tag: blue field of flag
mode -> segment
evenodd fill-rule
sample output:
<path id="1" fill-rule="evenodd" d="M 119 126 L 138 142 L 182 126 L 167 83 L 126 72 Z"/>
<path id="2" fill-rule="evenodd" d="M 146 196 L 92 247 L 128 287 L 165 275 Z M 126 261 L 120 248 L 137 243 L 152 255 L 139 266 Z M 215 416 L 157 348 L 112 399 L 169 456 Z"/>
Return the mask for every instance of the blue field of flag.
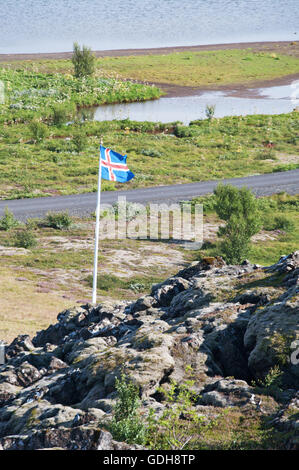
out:
<path id="1" fill-rule="evenodd" d="M 110 149 L 100 146 L 101 171 L 101 177 L 106 180 L 120 182 L 128 182 L 135 176 L 129 169 L 126 162 L 127 156 L 122 155 Z"/>

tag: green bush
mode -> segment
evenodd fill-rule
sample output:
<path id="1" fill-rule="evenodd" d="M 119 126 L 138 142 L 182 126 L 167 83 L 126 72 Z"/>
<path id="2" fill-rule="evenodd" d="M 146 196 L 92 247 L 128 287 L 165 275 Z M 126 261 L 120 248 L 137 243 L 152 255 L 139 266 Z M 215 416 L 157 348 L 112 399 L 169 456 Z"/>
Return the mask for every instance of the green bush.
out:
<path id="1" fill-rule="evenodd" d="M 37 246 L 37 240 L 33 233 L 30 229 L 23 229 L 25 230 L 17 231 L 14 237 L 14 246 L 27 249 L 30 248 Z"/>
<path id="2" fill-rule="evenodd" d="M 37 218 L 28 218 L 26 222 L 26 228 L 29 230 L 33 230 L 37 228 L 39 224 L 39 219 Z"/>
<path id="3" fill-rule="evenodd" d="M 181 205 L 182 204 L 191 204 L 191 209 L 192 213 L 194 213 L 194 209 L 196 204 L 202 204 L 203 208 L 203 214 L 211 213 L 215 212 L 215 198 L 214 194 L 207 194 L 209 195 L 201 196 L 194 198 L 190 201 L 182 201 Z"/>
<path id="4" fill-rule="evenodd" d="M 193 128 L 188 126 L 176 125 L 174 129 L 174 135 L 179 138 L 192 137 L 196 132 L 194 126 Z"/>
<path id="5" fill-rule="evenodd" d="M 74 73 L 77 78 L 93 75 L 95 68 L 95 56 L 92 54 L 91 49 L 84 45 L 83 44 L 82 51 L 78 43 L 75 42 L 73 46 L 73 53 L 72 62 L 74 66 Z"/>
<path id="6" fill-rule="evenodd" d="M 273 216 L 268 214 L 264 219 L 263 226 L 264 229 L 269 231 L 274 230 L 280 230 L 289 231 L 287 232 L 294 230 L 295 226 L 294 222 L 284 215 Z"/>
<path id="7" fill-rule="evenodd" d="M 235 264 L 240 263 L 247 258 L 250 250 L 250 238 L 247 231 L 248 226 L 244 218 L 232 215 L 225 227 L 221 227 L 218 232 L 219 236 L 224 237 L 220 243 L 220 248 L 221 252 L 225 259 L 229 264 Z"/>
<path id="8" fill-rule="evenodd" d="M 19 226 L 19 223 L 17 219 L 16 220 L 12 212 L 6 207 L 5 210 L 4 217 L 3 215 L 0 219 L 0 230 L 8 231 L 9 230 L 18 226 Z"/>
<path id="9" fill-rule="evenodd" d="M 179 383 L 172 381 L 166 388 L 160 387 L 158 391 L 165 401 L 165 406 L 162 415 L 156 416 L 155 411 L 151 408 L 147 420 L 147 445 L 150 449 L 165 450 L 172 449 L 170 450 L 192 449 L 197 448 L 202 425 L 205 425 L 205 418 L 199 415 L 195 407 L 198 397 L 193 390 L 195 383 L 192 373 L 191 367 L 187 366 L 185 371 L 190 377 Z"/>
<path id="10" fill-rule="evenodd" d="M 52 120 L 54 125 L 58 127 L 60 127 L 67 122 L 68 119 L 72 119 L 73 116 L 75 111 L 75 106 L 70 104 L 60 103 L 54 103 L 51 108 L 52 112 Z"/>
<path id="11" fill-rule="evenodd" d="M 32 136 L 33 138 L 36 142 L 40 142 L 46 138 L 48 134 L 48 130 L 47 126 L 43 123 L 37 120 L 33 120 L 29 125 L 29 128 Z"/>
<path id="12" fill-rule="evenodd" d="M 47 214 L 45 219 L 44 222 L 45 225 L 52 228 L 61 230 L 65 229 L 69 229 L 72 224 L 73 221 L 71 216 L 66 212 L 62 212 L 54 213 L 51 212 Z"/>
<path id="13" fill-rule="evenodd" d="M 109 429 L 112 434 L 114 439 L 131 443 L 143 444 L 145 440 L 145 427 L 138 414 L 138 410 L 140 403 L 138 389 L 126 375 L 122 372 L 120 379 L 116 378 L 116 389 L 118 393 L 118 400 L 115 406 L 112 420 L 109 426 Z"/>
<path id="14" fill-rule="evenodd" d="M 218 236 L 222 238 L 220 246 L 223 255 L 227 262 L 233 264 L 242 262 L 248 256 L 250 249 L 250 241 L 252 236 L 259 231 L 261 227 L 260 216 L 257 200 L 251 191 L 246 188 L 239 189 L 231 185 L 220 185 L 214 190 L 215 200 L 215 209 L 218 216 L 223 220 L 227 222 L 225 226 L 218 229 Z"/>
<path id="15" fill-rule="evenodd" d="M 263 379 L 258 379 L 257 381 L 253 381 L 252 384 L 256 389 L 256 393 L 261 393 L 265 395 L 269 395 L 274 397 L 276 400 L 280 398 L 283 387 L 283 372 L 278 365 L 276 365 L 270 369 Z"/>
<path id="16" fill-rule="evenodd" d="M 73 143 L 77 153 L 80 153 L 82 151 L 83 151 L 87 144 L 87 137 L 85 133 L 83 133 L 80 129 L 76 131 L 75 130 L 73 137 Z"/>

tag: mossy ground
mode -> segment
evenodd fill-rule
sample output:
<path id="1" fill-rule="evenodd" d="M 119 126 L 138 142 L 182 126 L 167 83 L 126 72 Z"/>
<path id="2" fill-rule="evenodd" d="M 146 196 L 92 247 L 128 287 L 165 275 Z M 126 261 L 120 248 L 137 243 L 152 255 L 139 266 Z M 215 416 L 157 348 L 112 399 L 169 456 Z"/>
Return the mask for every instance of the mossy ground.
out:
<path id="1" fill-rule="evenodd" d="M 277 431 L 270 423 L 271 420 L 269 416 L 263 416 L 250 409 L 247 410 L 235 408 L 229 408 L 224 411 L 220 409 L 216 419 L 212 420 L 210 426 L 202 427 L 199 434 L 192 447 L 193 449 L 204 450 L 279 450 L 285 449 L 285 445 L 289 437 L 289 433 Z M 275 408 L 278 409 L 277 403 Z"/>

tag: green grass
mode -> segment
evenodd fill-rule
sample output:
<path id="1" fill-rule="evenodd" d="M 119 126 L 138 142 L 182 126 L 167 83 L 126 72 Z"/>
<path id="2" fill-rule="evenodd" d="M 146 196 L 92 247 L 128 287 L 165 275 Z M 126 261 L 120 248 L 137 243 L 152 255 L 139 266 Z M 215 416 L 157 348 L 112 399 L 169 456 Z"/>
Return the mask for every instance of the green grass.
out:
<path id="1" fill-rule="evenodd" d="M 104 144 L 123 154 L 127 154 L 129 167 L 135 173 L 135 178 L 126 185 L 126 189 L 236 177 L 287 169 L 298 168 L 299 162 L 299 113 L 292 113 L 274 116 L 257 115 L 242 117 L 227 117 L 210 121 L 201 119 L 188 126 L 142 122 L 123 121 L 97 122 L 87 121 L 80 126 L 82 131 L 87 135 L 86 145 L 81 152 L 77 152 L 72 139 L 78 131 L 78 125 L 63 126 L 59 128 L 49 125 L 49 136 L 40 142 L 33 142 L 28 124 L 22 123 L 5 126 L 0 129 L 0 198 L 4 199 L 90 192 L 96 190 L 97 182 L 99 147 L 99 135 L 103 136 Z M 122 184 L 103 181 L 103 190 L 124 189 Z M 273 141 L 272 158 L 261 159 L 256 157 L 268 152 L 267 143 Z"/>
<path id="2" fill-rule="evenodd" d="M 265 80 L 299 72 L 299 58 L 293 55 L 294 46 L 284 54 L 268 51 L 255 51 L 250 48 L 246 49 L 223 50 L 202 52 L 185 51 L 162 55 L 146 55 L 98 58 L 96 62 L 97 74 L 108 77 L 131 79 L 140 81 L 192 86 L 204 86 L 223 85 L 235 83 L 248 83 L 261 79 Z M 43 72 L 57 72 L 72 73 L 73 68 L 70 60 L 40 60 L 36 61 L 13 62 L 9 67 L 14 68 L 24 68 L 28 70 L 37 70 Z M 4 68 L 9 65 L 3 64 Z"/>
<path id="3" fill-rule="evenodd" d="M 269 79 L 276 77 L 299 72 L 299 59 L 294 57 L 271 53 L 259 52 L 254 52 L 250 49 L 243 50 L 226 50 L 202 52 L 181 52 L 165 55 L 154 55 L 123 57 L 113 57 L 98 59 L 98 66 L 105 72 L 114 72 L 117 76 L 139 80 L 160 83 L 168 83 L 187 86 L 219 85 L 243 82 L 249 82 L 259 79 Z"/>
<path id="4" fill-rule="evenodd" d="M 136 176 L 125 188 L 130 188 L 245 176 L 251 174 L 285 170 L 299 167 L 299 134 L 298 113 L 275 116 L 228 117 L 221 119 L 195 121 L 191 126 L 185 126 L 174 123 L 163 124 L 146 122 L 114 121 L 102 123 L 87 121 L 70 125 L 54 125 L 53 108 L 63 105 L 69 120 L 77 107 L 108 103 L 145 100 L 159 97 L 162 93 L 158 88 L 121 80 L 119 77 L 192 85 L 215 85 L 268 78 L 299 72 L 299 57 L 268 52 L 256 52 L 249 49 L 202 52 L 183 52 L 165 55 L 126 57 L 110 57 L 98 59 L 95 76 L 80 80 L 74 77 L 71 61 L 30 61 L 3 63 L 0 67 L 0 80 L 4 81 L 6 89 L 4 105 L 0 105 L 0 158 L 0 199 L 23 198 L 96 191 L 97 184 L 99 138 L 103 136 L 104 144 L 122 153 L 127 153 L 129 166 Z M 122 185 L 104 181 L 103 190 L 120 189 Z M 78 146 L 78 133 L 84 141 L 84 145 Z"/>
<path id="5" fill-rule="evenodd" d="M 158 274 L 154 276 L 150 275 L 141 275 L 128 278 L 121 278 L 113 274 L 102 274 L 98 275 L 97 282 L 97 286 L 99 295 L 106 295 L 108 294 L 114 297 L 117 295 L 125 298 L 129 291 L 136 293 L 148 293 L 151 289 L 152 285 L 161 282 L 161 275 Z M 93 284 L 93 276 L 89 275 L 85 280 L 91 288 Z"/>

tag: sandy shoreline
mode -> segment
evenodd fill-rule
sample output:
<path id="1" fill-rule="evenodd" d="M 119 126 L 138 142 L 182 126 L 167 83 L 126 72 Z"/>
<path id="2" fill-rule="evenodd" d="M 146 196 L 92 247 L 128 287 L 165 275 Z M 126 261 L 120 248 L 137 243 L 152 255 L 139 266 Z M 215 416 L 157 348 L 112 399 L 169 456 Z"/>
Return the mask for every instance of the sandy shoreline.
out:
<path id="1" fill-rule="evenodd" d="M 115 57 L 135 55 L 152 55 L 170 54 L 175 52 L 192 51 L 206 51 L 232 49 L 242 49 L 251 47 L 255 50 L 273 50 L 273 48 L 283 49 L 285 46 L 289 46 L 292 41 L 278 41 L 276 42 L 270 41 L 268 42 L 245 42 L 221 44 L 213 44 L 189 46 L 182 46 L 153 48 L 131 49 L 103 50 L 105 51 L 93 51 L 96 57 Z M 22 60 L 29 60 L 70 59 L 72 56 L 72 52 L 50 52 L 48 53 L 29 53 L 7 54 L 0 54 L 0 61 L 4 62 Z"/>
<path id="2" fill-rule="evenodd" d="M 299 57 L 299 43 L 291 41 L 270 41 L 268 42 L 245 42 L 221 44 L 213 44 L 190 46 L 184 46 L 153 48 L 133 49 L 123 49 L 99 51 L 94 51 L 95 57 L 116 57 L 136 55 L 161 55 L 187 51 L 205 51 L 252 48 L 253 51 L 274 51 L 278 53 L 284 53 Z M 224 85 L 220 86 L 215 84 L 208 87 L 194 87 L 152 82 L 166 93 L 165 97 L 178 97 L 199 95 L 207 91 L 215 90 L 225 92 L 228 96 L 243 97 L 252 97 L 259 98 L 260 96 L 250 89 L 254 89 L 266 87 L 288 85 L 293 81 L 299 79 L 299 73 L 271 79 L 255 81 L 251 83 L 240 83 Z M 0 54 L 0 62 L 8 62 L 19 61 L 71 59 L 73 52 L 53 52 L 55 53 L 9 54 Z"/>
<path id="3" fill-rule="evenodd" d="M 183 86 L 161 83 L 150 83 L 163 90 L 166 94 L 164 98 L 193 96 L 198 95 L 211 91 L 219 91 L 224 92 L 226 96 L 245 98 L 252 98 L 261 99 L 264 97 L 257 93 L 257 89 L 278 86 L 290 85 L 294 81 L 299 79 L 299 73 L 297 74 L 293 74 L 266 80 L 260 80 L 249 83 L 237 83 L 225 85 L 212 85 L 208 87 L 197 87 Z"/>

